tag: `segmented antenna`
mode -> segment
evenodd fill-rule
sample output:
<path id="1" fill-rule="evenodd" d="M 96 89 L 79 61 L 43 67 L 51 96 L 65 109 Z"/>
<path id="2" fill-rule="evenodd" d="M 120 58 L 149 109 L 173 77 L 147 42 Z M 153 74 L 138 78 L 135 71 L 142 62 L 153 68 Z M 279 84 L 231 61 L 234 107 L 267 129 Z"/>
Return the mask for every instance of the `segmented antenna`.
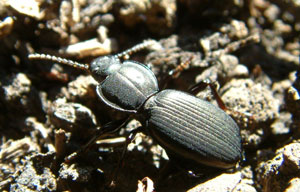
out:
<path id="1" fill-rule="evenodd" d="M 63 58 L 46 54 L 42 54 L 34 53 L 35 54 L 29 54 L 28 57 L 30 59 L 32 59 L 47 60 L 55 62 L 62 64 L 68 65 L 73 67 L 78 68 L 89 71 L 89 65 L 87 64 L 78 63 L 78 62 Z"/>
<path id="2" fill-rule="evenodd" d="M 146 48 L 147 47 L 154 45 L 156 43 L 158 43 L 154 40 L 146 40 L 141 43 L 136 45 L 131 48 L 120 53 L 115 55 L 116 57 L 120 58 L 129 59 L 129 57 L 131 54 L 139 51 Z"/>

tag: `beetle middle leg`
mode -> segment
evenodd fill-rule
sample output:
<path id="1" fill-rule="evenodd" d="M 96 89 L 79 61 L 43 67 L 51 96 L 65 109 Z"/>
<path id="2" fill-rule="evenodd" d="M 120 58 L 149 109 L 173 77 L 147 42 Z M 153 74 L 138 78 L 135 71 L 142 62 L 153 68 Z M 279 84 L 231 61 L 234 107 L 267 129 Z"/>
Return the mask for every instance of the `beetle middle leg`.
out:
<path id="1" fill-rule="evenodd" d="M 120 120 L 110 122 L 106 124 L 96 131 L 95 135 L 89 140 L 87 144 L 86 144 L 77 151 L 66 157 L 65 160 L 66 163 L 70 163 L 76 159 L 77 158 L 81 156 L 85 153 L 95 144 L 96 140 L 109 135 L 117 131 L 128 122 L 130 118 L 128 117 L 127 117 Z"/>
<path id="2" fill-rule="evenodd" d="M 227 108 L 219 95 L 214 85 L 210 80 L 206 79 L 206 80 L 200 82 L 194 85 L 190 88 L 188 90 L 190 93 L 195 95 L 198 92 L 205 89 L 208 85 L 209 86 L 220 108 L 224 110 L 225 112 L 227 109 Z M 190 56 L 187 60 L 181 63 L 174 69 L 170 71 L 165 79 L 164 83 L 161 87 L 162 89 L 166 88 L 167 84 L 173 79 L 175 79 L 179 77 L 184 70 L 188 69 L 188 68 L 194 57 L 195 56 Z"/>
<path id="3" fill-rule="evenodd" d="M 126 138 L 125 143 L 123 147 L 122 153 L 119 160 L 117 167 L 113 172 L 110 178 L 110 184 L 108 185 L 113 186 L 114 184 L 114 183 L 117 179 L 119 171 L 124 164 L 125 157 L 127 152 L 128 146 L 133 140 L 135 137 L 137 133 L 145 131 L 143 126 L 141 126 L 131 131 L 130 132 Z"/>

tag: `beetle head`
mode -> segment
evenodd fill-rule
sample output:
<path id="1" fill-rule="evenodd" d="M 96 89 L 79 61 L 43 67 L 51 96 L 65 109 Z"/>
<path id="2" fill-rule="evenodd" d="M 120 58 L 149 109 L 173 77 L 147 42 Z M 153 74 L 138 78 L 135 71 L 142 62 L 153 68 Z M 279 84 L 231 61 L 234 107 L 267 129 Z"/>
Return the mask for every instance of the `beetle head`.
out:
<path id="1" fill-rule="evenodd" d="M 93 77 L 99 82 L 100 82 L 105 78 L 111 74 L 116 72 L 121 66 L 121 62 L 118 57 L 110 55 L 108 56 L 98 57 L 92 61 L 89 67 L 89 69 Z"/>

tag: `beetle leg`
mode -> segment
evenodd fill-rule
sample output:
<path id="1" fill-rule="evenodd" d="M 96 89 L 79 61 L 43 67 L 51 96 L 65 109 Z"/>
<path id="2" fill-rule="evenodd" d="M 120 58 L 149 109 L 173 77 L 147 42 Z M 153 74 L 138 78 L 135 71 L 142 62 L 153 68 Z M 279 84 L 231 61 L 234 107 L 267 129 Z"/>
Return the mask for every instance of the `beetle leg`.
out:
<path id="1" fill-rule="evenodd" d="M 209 86 L 211 90 L 213 95 L 217 102 L 219 107 L 223 110 L 225 111 L 228 110 L 228 109 L 221 98 L 217 91 L 216 87 L 215 87 L 214 83 L 212 83 L 209 79 L 205 79 L 207 80 L 201 81 L 199 82 L 190 88 L 189 87 L 189 92 L 193 94 L 195 94 L 200 91 L 204 89 L 208 86 Z"/>
<path id="2" fill-rule="evenodd" d="M 183 71 L 189 68 L 189 66 L 191 62 L 194 57 L 195 56 L 190 56 L 187 60 L 183 62 L 174 69 L 169 72 L 168 75 L 172 77 L 174 79 L 179 77 L 182 71 Z"/>
<path id="3" fill-rule="evenodd" d="M 161 90 L 165 89 L 172 79 L 174 79 L 178 78 L 183 71 L 189 68 L 189 66 L 194 57 L 195 56 L 190 56 L 186 61 L 182 62 L 174 69 L 170 71 L 169 72 L 163 80 L 162 82 L 164 82 L 160 87 Z"/>
<path id="4" fill-rule="evenodd" d="M 114 181 L 116 181 L 118 173 L 121 167 L 122 165 L 123 167 L 125 157 L 127 150 L 128 145 L 132 142 L 138 132 L 142 132 L 144 129 L 145 128 L 141 126 L 137 128 L 133 130 L 132 130 L 126 138 L 126 141 L 123 148 L 122 154 L 119 160 L 117 168 L 116 168 L 111 177 L 110 187 L 114 185 Z"/>
<path id="5" fill-rule="evenodd" d="M 219 107 L 223 110 L 227 112 L 227 114 L 228 114 L 234 117 L 235 120 L 239 122 L 242 122 L 246 120 L 248 126 L 249 124 L 252 129 L 254 126 L 255 118 L 252 114 L 235 111 L 231 109 L 227 108 L 225 104 L 218 93 L 215 85 L 208 79 L 199 82 L 190 88 L 189 87 L 189 92 L 195 95 L 198 92 L 204 89 L 208 86 L 209 86 L 211 90 L 213 95 L 217 102 Z"/>
<path id="6" fill-rule="evenodd" d="M 119 165 L 122 165 L 123 167 L 122 163 L 123 165 L 124 158 L 126 154 L 128 145 L 132 142 L 135 137 L 137 133 L 142 132 L 143 132 L 144 128 L 144 127 L 141 126 L 137 128 L 133 130 L 132 130 L 126 138 L 126 141 L 123 149 L 121 159 L 120 157 Z"/>
<path id="7" fill-rule="evenodd" d="M 70 163 L 74 160 L 80 156 L 81 156 L 91 148 L 97 140 L 115 132 L 121 128 L 122 126 L 128 122 L 130 118 L 128 117 L 125 118 L 120 120 L 110 122 L 106 124 L 96 131 L 96 132 L 92 138 L 92 139 L 88 140 L 90 141 L 82 147 L 77 151 L 66 157 L 65 160 L 66 163 Z"/>

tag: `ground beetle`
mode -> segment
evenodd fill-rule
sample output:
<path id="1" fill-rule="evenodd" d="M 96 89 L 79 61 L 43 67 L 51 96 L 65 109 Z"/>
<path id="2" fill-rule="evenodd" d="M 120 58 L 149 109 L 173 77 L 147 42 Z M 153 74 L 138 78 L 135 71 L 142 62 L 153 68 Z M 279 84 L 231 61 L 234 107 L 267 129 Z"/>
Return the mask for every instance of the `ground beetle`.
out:
<path id="1" fill-rule="evenodd" d="M 149 67 L 141 63 L 129 60 L 121 62 L 120 58 L 127 56 L 131 53 L 151 45 L 155 41 L 149 40 L 119 54 L 100 57 L 92 61 L 90 65 L 82 64 L 76 62 L 53 56 L 41 54 L 30 54 L 29 59 L 47 59 L 66 64 L 89 71 L 91 74 L 99 83 L 96 89 L 97 94 L 104 103 L 117 110 L 130 113 L 141 122 L 143 126 L 150 134 L 166 151 L 168 155 L 180 157 L 189 160 L 198 164 L 218 168 L 225 169 L 234 167 L 241 158 L 241 139 L 238 127 L 234 120 L 221 109 L 210 103 L 185 92 L 167 89 L 159 91 L 158 83 L 156 77 Z"/>

